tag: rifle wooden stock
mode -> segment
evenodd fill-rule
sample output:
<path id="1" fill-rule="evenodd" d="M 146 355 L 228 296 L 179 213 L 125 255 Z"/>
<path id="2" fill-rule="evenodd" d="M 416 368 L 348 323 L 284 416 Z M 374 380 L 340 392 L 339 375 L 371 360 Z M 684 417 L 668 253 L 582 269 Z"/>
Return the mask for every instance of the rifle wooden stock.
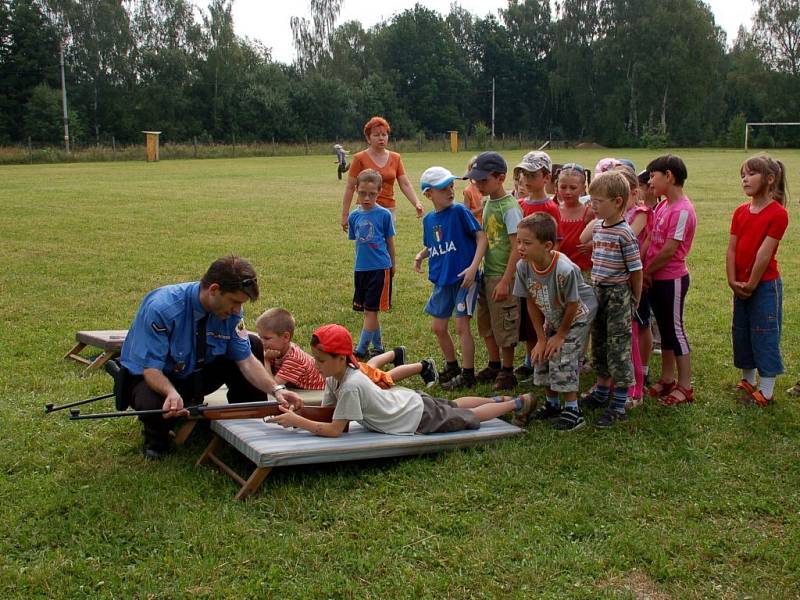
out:
<path id="1" fill-rule="evenodd" d="M 189 419 L 206 419 L 211 420 L 260 418 L 280 415 L 279 403 L 274 401 L 265 401 L 263 402 L 256 402 L 214 405 L 205 404 L 185 407 L 189 412 Z M 157 409 L 153 410 L 111 412 L 107 413 L 95 413 L 81 415 L 79 409 L 70 409 L 70 420 L 94 419 L 105 418 L 147 416 L 162 414 L 166 414 L 171 411 Z M 320 422 L 332 422 L 335 406 L 305 406 L 296 412 L 301 416 L 310 420 Z"/>

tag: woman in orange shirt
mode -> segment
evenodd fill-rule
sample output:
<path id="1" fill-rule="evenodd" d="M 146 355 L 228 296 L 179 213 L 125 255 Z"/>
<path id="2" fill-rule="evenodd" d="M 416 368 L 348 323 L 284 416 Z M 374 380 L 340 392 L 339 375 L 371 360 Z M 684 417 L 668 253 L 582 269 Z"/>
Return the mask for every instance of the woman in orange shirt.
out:
<path id="1" fill-rule="evenodd" d="M 365 169 L 373 169 L 382 175 L 383 182 L 377 203 L 391 211 L 394 218 L 396 207 L 393 185 L 396 179 L 402 192 L 416 210 L 417 218 L 421 218 L 423 214 L 423 206 L 417 197 L 413 188 L 406 174 L 400 155 L 387 149 L 390 127 L 389 123 L 381 117 L 376 116 L 370 119 L 365 125 L 363 131 L 368 144 L 368 149 L 355 154 L 352 159 L 343 200 L 341 220 L 341 227 L 346 232 L 348 228 L 348 218 L 353 197 L 356 187 L 356 179 L 359 173 Z"/>

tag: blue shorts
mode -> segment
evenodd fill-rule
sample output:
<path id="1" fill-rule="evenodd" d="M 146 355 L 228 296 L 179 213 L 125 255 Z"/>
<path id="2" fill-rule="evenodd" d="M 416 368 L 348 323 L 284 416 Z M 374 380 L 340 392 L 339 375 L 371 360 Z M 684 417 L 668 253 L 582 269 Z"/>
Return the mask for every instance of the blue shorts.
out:
<path id="1" fill-rule="evenodd" d="M 460 283 L 453 284 L 446 286 L 435 286 L 431 295 L 423 311 L 435 318 L 450 319 L 454 310 L 456 318 L 473 315 L 477 304 L 479 288 L 479 282 L 475 281 L 469 288 L 462 288 Z"/>
<path id="2" fill-rule="evenodd" d="M 634 317 L 640 328 L 646 328 L 650 327 L 651 317 L 651 308 L 649 296 L 649 288 L 643 288 L 641 293 L 640 302 L 635 314 Z"/>
<path id="3" fill-rule="evenodd" d="M 734 366 L 740 369 L 757 369 L 762 377 L 774 377 L 785 372 L 780 351 L 780 342 L 782 322 L 782 282 L 780 277 L 773 280 L 760 282 L 751 296 L 746 301 L 734 296 L 732 331 Z"/>

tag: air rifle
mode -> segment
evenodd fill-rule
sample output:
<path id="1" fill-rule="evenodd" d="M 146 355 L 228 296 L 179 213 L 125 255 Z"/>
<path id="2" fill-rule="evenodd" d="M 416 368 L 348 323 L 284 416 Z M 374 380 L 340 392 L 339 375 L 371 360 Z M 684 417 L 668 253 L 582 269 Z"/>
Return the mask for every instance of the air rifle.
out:
<path id="1" fill-rule="evenodd" d="M 214 405 L 203 404 L 183 407 L 189 412 L 188 418 L 196 420 L 203 419 L 211 420 L 228 419 L 240 419 L 261 418 L 283 414 L 279 408 L 280 404 L 275 401 L 260 401 L 254 402 Z M 142 410 L 130 410 L 114 412 L 81 414 L 80 409 L 71 408 L 69 420 L 97 419 L 106 418 L 163 415 L 172 411 L 162 409 Z M 319 422 L 332 422 L 335 405 L 327 406 L 306 406 L 294 412 L 307 419 Z"/>

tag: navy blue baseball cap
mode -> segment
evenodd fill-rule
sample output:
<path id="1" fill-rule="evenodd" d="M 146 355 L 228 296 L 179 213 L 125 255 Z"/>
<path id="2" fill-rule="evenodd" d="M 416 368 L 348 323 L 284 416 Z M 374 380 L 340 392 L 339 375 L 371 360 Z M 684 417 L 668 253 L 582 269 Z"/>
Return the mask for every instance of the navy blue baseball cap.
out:
<path id="1" fill-rule="evenodd" d="M 476 158 L 472 168 L 465 176 L 465 178 L 477 180 L 485 179 L 494 173 L 507 173 L 508 168 L 505 160 L 499 153 L 490 151 L 479 154 Z"/>

